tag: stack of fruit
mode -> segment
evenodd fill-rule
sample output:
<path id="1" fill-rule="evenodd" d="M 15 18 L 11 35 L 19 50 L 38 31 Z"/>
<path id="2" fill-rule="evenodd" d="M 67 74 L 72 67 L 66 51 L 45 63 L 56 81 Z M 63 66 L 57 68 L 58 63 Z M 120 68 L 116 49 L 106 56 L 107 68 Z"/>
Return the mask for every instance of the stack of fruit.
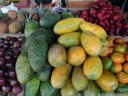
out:
<path id="1" fill-rule="evenodd" d="M 79 16 L 89 22 L 99 25 L 104 28 L 108 35 L 119 35 L 123 36 L 128 35 L 128 24 L 126 18 L 123 14 L 122 9 L 117 6 L 112 6 L 112 5 L 109 0 L 100 0 L 96 1 L 94 5 L 93 4 L 92 8 L 82 11 L 82 14 Z"/>
<path id="2" fill-rule="evenodd" d="M 19 94 L 22 90 L 22 88 L 20 84 L 17 79 L 15 69 L 15 64 L 18 57 L 21 51 L 22 46 L 24 42 L 24 38 L 22 37 L 17 38 L 15 37 L 8 37 L 4 38 L 1 38 L 0 41 L 0 89 L 1 87 L 0 91 L 1 91 L 5 94 L 9 93 L 10 92 L 11 92 L 16 95 L 17 94 Z"/>

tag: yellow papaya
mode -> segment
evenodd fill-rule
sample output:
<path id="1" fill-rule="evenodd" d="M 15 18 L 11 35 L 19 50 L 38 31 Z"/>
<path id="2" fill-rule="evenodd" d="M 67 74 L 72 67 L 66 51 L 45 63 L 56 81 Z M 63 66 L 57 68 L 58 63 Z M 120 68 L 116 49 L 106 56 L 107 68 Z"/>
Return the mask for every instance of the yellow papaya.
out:
<path id="1" fill-rule="evenodd" d="M 54 68 L 54 69 L 51 76 L 51 84 L 54 88 L 58 89 L 64 87 L 64 86 L 66 83 L 69 77 L 72 67 L 73 66 L 67 63 L 59 67 Z"/>
<path id="2" fill-rule="evenodd" d="M 54 30 L 55 34 L 60 35 L 71 32 L 73 32 L 79 29 L 80 28 L 80 24 L 85 20 L 81 18 L 68 18 L 63 20 L 62 20 L 57 23 L 54 27 Z"/>
<path id="3" fill-rule="evenodd" d="M 99 76 L 101 76 L 103 71 L 103 67 L 101 59 L 97 56 L 91 56 L 87 58 L 84 63 L 83 70 L 84 74 L 88 79 L 95 80 L 99 78 L 101 77 Z"/>
<path id="4" fill-rule="evenodd" d="M 101 39 L 105 40 L 107 37 L 106 31 L 101 27 L 95 24 L 90 23 L 85 21 L 86 22 L 82 22 L 82 25 L 81 23 L 80 27 L 83 32 L 91 32 L 95 34 L 95 35 Z"/>
<path id="5" fill-rule="evenodd" d="M 88 55 L 93 56 L 97 56 L 101 53 L 102 49 L 102 44 L 100 39 L 94 34 L 90 32 L 86 32 L 88 33 L 82 33 L 81 36 L 81 42 L 82 46 Z"/>

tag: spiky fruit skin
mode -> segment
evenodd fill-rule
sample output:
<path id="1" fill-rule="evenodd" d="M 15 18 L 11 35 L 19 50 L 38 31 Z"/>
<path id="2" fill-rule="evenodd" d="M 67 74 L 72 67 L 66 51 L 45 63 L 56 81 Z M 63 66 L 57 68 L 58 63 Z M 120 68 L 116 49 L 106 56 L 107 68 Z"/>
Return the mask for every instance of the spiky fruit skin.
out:
<path id="1" fill-rule="evenodd" d="M 19 13 L 17 15 L 17 20 L 20 20 L 21 22 L 25 21 L 25 16 L 23 14 Z"/>
<path id="2" fill-rule="evenodd" d="M 22 22 L 19 20 L 17 20 L 13 22 L 9 25 L 9 32 L 11 33 L 15 33 L 22 29 Z"/>

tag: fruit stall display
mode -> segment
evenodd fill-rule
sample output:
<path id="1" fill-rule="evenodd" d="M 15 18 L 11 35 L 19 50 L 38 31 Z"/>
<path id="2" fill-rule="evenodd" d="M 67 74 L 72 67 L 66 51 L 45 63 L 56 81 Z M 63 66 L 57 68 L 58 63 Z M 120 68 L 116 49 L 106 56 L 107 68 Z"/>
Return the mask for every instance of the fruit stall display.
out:
<path id="1" fill-rule="evenodd" d="M 21 11 L 17 12 L 11 9 L 7 14 L 0 13 L 0 31 L 1 35 L 6 34 L 12 35 L 11 36 L 1 37 L 0 40 L 0 91 L 5 95 L 9 93 L 13 94 L 15 96 L 34 96 L 59 96 L 77 96 L 81 93 L 81 96 L 99 96 L 101 93 L 101 96 L 123 96 L 128 95 L 128 46 L 126 42 L 128 25 L 123 14 L 118 7 L 113 6 L 106 0 L 100 0 L 95 3 L 91 9 L 86 10 L 82 11 L 82 14 L 73 14 L 69 11 L 66 12 L 59 9 L 55 11 L 39 6 L 35 8 L 30 8 L 30 10 Z M 114 34 L 115 35 L 121 35 L 120 37 L 115 38 Z M 108 11 L 108 7 L 111 13 L 106 14 Z M 121 37 L 122 34 L 126 35 L 126 37 Z M 18 34 L 18 37 L 14 37 L 14 36 Z M 97 22 L 93 21 L 97 19 Z M 115 28 L 111 28 L 112 25 Z M 111 30 L 115 30 L 111 33 Z M 22 95 L 18 95 L 21 93 L 22 91 Z M 107 21 L 109 23 L 104 23 Z M 105 24 L 104 26 L 101 24 Z M 108 28 L 107 30 L 104 28 Z M 124 30 L 123 32 L 120 30 Z"/>

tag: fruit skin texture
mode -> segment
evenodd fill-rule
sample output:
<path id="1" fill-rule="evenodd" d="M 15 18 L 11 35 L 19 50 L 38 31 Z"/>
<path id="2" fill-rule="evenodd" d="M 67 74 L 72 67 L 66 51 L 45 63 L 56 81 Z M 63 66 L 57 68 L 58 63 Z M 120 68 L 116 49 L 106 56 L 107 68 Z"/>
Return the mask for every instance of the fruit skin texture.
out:
<path id="1" fill-rule="evenodd" d="M 52 68 L 48 63 L 47 65 L 47 62 L 41 71 L 37 73 L 37 78 L 38 76 L 39 80 L 44 81 L 46 81 L 50 78 L 51 74 Z"/>
<path id="2" fill-rule="evenodd" d="M 40 80 L 39 79 L 35 77 L 36 78 L 31 79 L 30 81 L 26 83 L 25 88 L 25 96 L 37 96 L 37 95 L 39 88 L 40 84 Z"/>
<path id="3" fill-rule="evenodd" d="M 74 65 L 74 66 L 78 66 L 84 63 L 84 62 L 86 58 L 86 54 L 83 48 L 79 46 L 72 46 L 74 47 L 70 47 L 68 50 L 67 54 L 68 58 L 67 59 L 68 63 Z"/>
<path id="4" fill-rule="evenodd" d="M 28 38 L 35 30 L 39 28 L 39 26 L 37 22 L 35 21 L 29 20 L 31 21 L 29 21 L 26 23 L 24 33 L 26 38 Z"/>
<path id="5" fill-rule="evenodd" d="M 63 13 L 60 15 L 61 19 L 72 18 L 74 17 L 73 14 L 69 13 Z"/>
<path id="6" fill-rule="evenodd" d="M 128 73 L 128 63 L 124 63 L 123 66 L 123 71 L 127 73 Z"/>
<path id="7" fill-rule="evenodd" d="M 92 56 L 88 57 L 85 61 L 83 66 L 83 70 L 84 74 L 88 79 L 95 80 L 99 78 L 100 78 L 101 74 L 102 76 L 103 67 L 102 63 L 99 57 L 97 56 Z"/>
<path id="8" fill-rule="evenodd" d="M 118 88 L 116 90 L 117 93 L 121 93 L 128 92 L 128 85 L 126 84 L 119 84 Z"/>
<path id="9" fill-rule="evenodd" d="M 34 71 L 37 72 L 41 71 L 44 66 L 45 66 L 46 62 L 47 58 L 46 60 L 48 51 L 48 45 L 46 41 L 45 40 L 43 41 L 37 40 L 35 39 L 31 44 L 28 49 L 28 58 L 31 66 Z"/>
<path id="10" fill-rule="evenodd" d="M 40 96 L 56 96 L 58 92 L 58 89 L 53 88 L 50 82 L 51 81 L 43 81 L 45 82 L 41 82 L 40 87 Z"/>
<path id="11" fill-rule="evenodd" d="M 51 83 L 53 87 L 58 89 L 59 88 L 65 87 L 64 86 L 66 83 L 69 77 L 72 67 L 72 65 L 66 63 L 66 64 L 63 65 L 59 67 L 54 68 L 54 69 L 51 76 Z"/>
<path id="12" fill-rule="evenodd" d="M 107 92 L 114 91 L 118 86 L 118 81 L 115 75 L 109 71 L 105 70 L 104 70 L 100 78 L 96 80 L 96 82 L 102 90 L 106 91 Z"/>
<path id="13" fill-rule="evenodd" d="M 22 54 L 20 55 L 19 56 L 16 62 L 16 73 L 18 81 L 22 84 L 24 84 L 30 80 L 32 71 L 27 57 Z"/>
<path id="14" fill-rule="evenodd" d="M 112 60 L 109 58 L 105 58 L 107 59 L 103 60 L 103 68 L 106 70 L 110 69 L 112 65 Z"/>
<path id="15" fill-rule="evenodd" d="M 72 82 L 73 86 L 77 91 L 81 91 L 85 89 L 87 87 L 88 81 L 88 80 L 84 75 L 83 71 L 82 66 L 76 66 L 78 67 L 74 67 L 72 77 Z"/>
<path id="16" fill-rule="evenodd" d="M 9 28 L 9 32 L 14 33 L 15 33 L 22 29 L 22 22 L 19 20 L 17 20 L 13 22 L 9 25 L 8 30 Z"/>
<path id="17" fill-rule="evenodd" d="M 17 16 L 17 14 L 15 10 L 12 10 L 8 11 L 7 15 L 8 13 L 8 17 L 12 18 L 10 19 L 15 19 Z"/>
<path id="18" fill-rule="evenodd" d="M 0 33 L 7 33 L 8 31 L 8 25 L 6 23 L 2 23 L 1 21 L 0 26 Z"/>
<path id="19" fill-rule="evenodd" d="M 119 53 L 112 53 L 111 56 L 112 61 L 115 63 L 123 64 L 125 61 L 125 59 L 123 58 L 125 58 L 124 55 L 125 54 Z"/>
<path id="20" fill-rule="evenodd" d="M 101 53 L 102 49 L 102 45 L 100 39 L 94 34 L 90 32 L 84 33 L 84 31 L 81 35 L 81 42 L 82 46 L 87 54 L 91 56 L 97 56 Z"/>
<path id="21" fill-rule="evenodd" d="M 69 32 L 71 33 L 67 33 L 62 35 L 58 38 L 58 42 L 62 45 L 67 48 L 70 47 L 78 45 L 80 45 L 80 39 L 81 33 L 77 32 Z"/>
<path id="22" fill-rule="evenodd" d="M 87 31 L 87 33 L 90 32 L 94 33 L 95 35 L 101 39 L 105 40 L 107 36 L 107 35 L 104 29 L 101 27 L 95 24 L 90 23 L 85 21 L 86 22 L 83 22 L 80 26 L 81 30 L 86 33 Z"/>
<path id="23" fill-rule="evenodd" d="M 115 44 L 114 51 L 120 53 L 125 53 L 126 51 L 126 47 L 120 44 L 116 45 Z"/>
<path id="24" fill-rule="evenodd" d="M 122 71 L 116 74 L 118 81 L 122 84 L 127 84 L 128 82 L 128 74 Z"/>
<path id="25" fill-rule="evenodd" d="M 40 21 L 40 25 L 44 28 L 53 28 L 58 21 L 59 23 L 60 17 L 58 14 L 54 13 L 48 13 L 46 14 L 42 17 Z"/>
<path id="26" fill-rule="evenodd" d="M 100 89 L 95 82 L 96 81 L 90 80 L 89 81 L 87 87 L 84 89 L 83 94 L 82 96 L 98 96 L 100 93 Z"/>
<path id="27" fill-rule="evenodd" d="M 59 44 L 55 44 L 51 46 L 48 52 L 48 61 L 50 65 L 54 67 L 58 67 L 65 64 L 67 59 L 67 56 L 65 48 L 61 45 Z"/>
<path id="28" fill-rule="evenodd" d="M 63 88 L 61 88 L 61 96 L 78 96 L 78 91 L 73 87 L 70 77 L 67 82 Z"/>
<path id="29" fill-rule="evenodd" d="M 57 23 L 54 27 L 54 30 L 55 34 L 60 35 L 71 32 L 73 32 L 79 29 L 81 22 L 85 21 L 83 20 L 85 19 L 77 18 L 68 18 L 63 20 L 62 20 Z"/>
<path id="30" fill-rule="evenodd" d="M 112 73 L 116 73 L 121 72 L 123 68 L 122 69 L 122 65 L 117 63 L 113 63 L 110 69 L 110 70 Z"/>

